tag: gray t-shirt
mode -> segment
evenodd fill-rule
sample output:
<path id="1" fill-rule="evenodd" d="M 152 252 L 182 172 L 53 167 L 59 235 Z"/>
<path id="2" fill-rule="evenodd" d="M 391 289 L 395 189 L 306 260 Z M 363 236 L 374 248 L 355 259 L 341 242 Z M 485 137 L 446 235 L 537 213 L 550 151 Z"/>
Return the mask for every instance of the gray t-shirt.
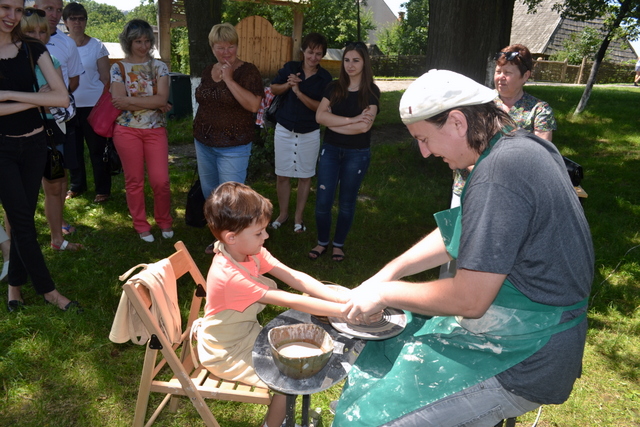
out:
<path id="1" fill-rule="evenodd" d="M 518 131 L 513 135 L 502 137 L 493 147 L 490 154 L 477 165 L 466 185 L 466 192 L 463 199 L 462 233 L 457 268 L 505 274 L 515 287 L 533 301 L 555 306 L 567 306 L 575 304 L 589 295 L 594 273 L 594 253 L 588 224 L 578 198 L 570 181 L 561 155 L 552 143 L 524 131 Z M 497 376 L 503 386 L 515 394 L 540 404 L 555 404 L 564 402 L 569 396 L 575 379 L 580 377 L 587 325 L 586 320 L 577 326 L 553 336 L 543 348 L 529 358 Z M 581 314 L 585 309 L 564 314 L 563 322 Z"/>

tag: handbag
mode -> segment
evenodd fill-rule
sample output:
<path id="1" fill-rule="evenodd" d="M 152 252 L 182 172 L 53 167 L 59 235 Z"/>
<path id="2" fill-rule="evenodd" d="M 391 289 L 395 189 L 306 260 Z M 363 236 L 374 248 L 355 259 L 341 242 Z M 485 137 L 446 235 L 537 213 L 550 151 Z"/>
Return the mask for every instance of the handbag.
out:
<path id="1" fill-rule="evenodd" d="M 123 170 L 121 160 L 118 154 L 114 144 L 111 138 L 109 138 L 106 143 L 102 159 L 105 164 L 105 166 L 111 175 L 116 175 L 121 174 Z"/>
<path id="2" fill-rule="evenodd" d="M 88 116 L 87 120 L 96 134 L 105 137 L 110 138 L 113 136 L 113 132 L 115 125 L 115 121 L 122 111 L 114 107 L 112 103 L 112 96 L 108 89 L 105 87 L 102 94 Z M 122 76 L 124 76 L 124 68 L 122 63 L 118 62 Z"/>
<path id="3" fill-rule="evenodd" d="M 53 133 L 52 129 L 51 129 L 45 125 L 45 131 L 48 149 L 47 150 L 47 159 L 43 175 L 44 178 L 50 181 L 65 177 L 65 173 L 62 153 L 56 149 Z"/>
<path id="4" fill-rule="evenodd" d="M 271 103 L 265 111 L 265 116 L 266 120 L 274 124 L 278 123 L 276 119 L 276 114 L 278 110 L 282 106 L 284 102 L 284 98 L 285 94 L 277 95 L 273 98 Z"/>
<path id="5" fill-rule="evenodd" d="M 192 185 L 187 195 L 185 214 L 185 223 L 189 226 L 201 228 L 207 224 L 204 214 L 204 209 L 205 199 L 202 190 L 200 179 L 196 179 Z M 197 175 L 197 168 L 196 173 Z"/>
<path id="6" fill-rule="evenodd" d="M 567 171 L 570 178 L 573 186 L 576 187 L 580 185 L 581 181 L 584 177 L 584 174 L 582 166 L 568 158 L 563 156 L 563 160 L 564 160 Z"/>
<path id="7" fill-rule="evenodd" d="M 43 120 L 43 125 L 45 132 L 45 136 L 47 144 L 47 156 L 43 177 L 48 180 L 55 180 L 65 177 L 64 163 L 62 153 L 57 149 L 53 131 L 47 124 L 46 115 L 42 106 L 38 108 Z M 22 43 L 29 57 L 34 81 L 35 93 L 39 92 L 39 86 L 37 82 L 37 77 L 35 71 L 35 67 L 31 53 L 28 48 L 27 43 Z"/>

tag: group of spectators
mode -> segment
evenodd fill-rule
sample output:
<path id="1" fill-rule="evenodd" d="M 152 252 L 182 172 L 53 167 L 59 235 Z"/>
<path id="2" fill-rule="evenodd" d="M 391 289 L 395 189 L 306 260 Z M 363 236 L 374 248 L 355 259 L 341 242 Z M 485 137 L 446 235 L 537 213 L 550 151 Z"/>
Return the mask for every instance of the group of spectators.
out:
<path id="1" fill-rule="evenodd" d="M 238 35 L 230 23 L 213 26 L 208 40 L 217 62 L 205 68 L 195 96 L 199 106 L 194 122 L 194 140 L 207 220 L 217 240 L 210 250 L 216 254 L 207 278 L 207 305 L 198 336 L 200 358 L 219 376 L 260 385 L 246 352 L 252 341 L 236 331 L 238 318 L 259 331 L 256 315 L 267 304 L 277 304 L 321 315 L 341 315 L 353 323 L 368 323 L 390 306 L 406 310 L 407 328 L 395 338 L 368 343 L 355 365 L 338 404 L 334 425 L 391 426 L 487 426 L 547 404 L 564 402 L 579 375 L 586 334 L 586 303 L 593 275 L 593 251 L 588 225 L 551 135 L 556 126 L 550 106 L 522 91 L 534 65 L 527 47 L 512 44 L 496 54 L 495 91 L 451 71 L 433 70 L 416 80 L 401 98 L 400 115 L 424 156 L 438 155 L 456 172 L 452 209 L 435 215 L 439 227 L 354 290 L 338 296 L 304 273 L 286 267 L 265 250 L 266 228 L 279 229 L 289 220 L 290 178 L 299 179 L 293 232 L 307 231 L 303 216 L 313 177 L 317 173 L 316 219 L 317 243 L 308 254 L 313 261 L 331 249 L 333 261 L 345 260 L 344 245 L 354 218 L 357 194 L 369 166 L 371 128 L 379 109 L 380 92 L 374 81 L 367 49 L 363 42 L 348 43 L 344 49 L 339 78 L 335 82 L 319 64 L 328 46 L 322 34 L 309 33 L 302 42 L 301 61 L 286 62 L 271 84 L 271 93 L 283 97 L 274 134 L 279 215 L 271 222 L 272 204 L 244 184 L 254 135 L 255 118 L 265 93 L 258 68 L 237 57 Z M 24 0 L 2 0 L 0 34 L 0 193 L 11 237 L 0 235 L 3 253 L 9 252 L 1 275 L 9 280 L 8 311 L 17 311 L 24 305 L 19 288 L 30 278 L 38 294 L 63 310 L 82 308 L 57 291 L 38 245 L 34 217 L 40 186 L 44 187 L 53 250 L 82 250 L 63 237 L 75 231 L 62 216 L 64 201 L 87 190 L 82 147 L 86 139 L 93 167 L 97 204 L 110 198 L 110 178 L 100 163 L 106 140 L 96 135 L 85 119 L 104 90 L 111 91 L 113 105 L 121 111 L 112 136 L 124 168 L 127 203 L 135 230 L 144 242 L 154 241 L 144 202 L 145 167 L 154 195 L 154 217 L 164 239 L 173 239 L 165 114 L 170 110 L 168 66 L 152 57 L 155 40 L 150 24 L 137 18 L 128 22 L 119 37 L 126 58 L 109 67 L 105 45 L 85 34 L 87 14 L 82 5 L 54 0 L 36 0 L 36 8 L 24 8 Z M 51 181 L 41 178 L 48 152 L 44 129 L 51 129 L 71 171 L 71 187 L 66 192 L 67 178 Z M 420 284 L 400 279 L 457 260 L 449 276 Z M 263 426 L 279 426 L 284 418 L 284 400 L 276 395 Z M 266 272 L 313 297 L 288 295 L 263 276 Z M 67 110 L 75 103 L 77 119 L 59 118 L 49 107 Z M 232 349 L 219 340 L 222 330 L 230 340 L 243 339 L 242 348 Z M 332 239 L 332 207 L 338 191 L 338 218 Z M 61 16 L 71 36 L 60 35 L 56 28 Z M 320 138 L 319 125 L 327 127 L 323 142 Z"/>

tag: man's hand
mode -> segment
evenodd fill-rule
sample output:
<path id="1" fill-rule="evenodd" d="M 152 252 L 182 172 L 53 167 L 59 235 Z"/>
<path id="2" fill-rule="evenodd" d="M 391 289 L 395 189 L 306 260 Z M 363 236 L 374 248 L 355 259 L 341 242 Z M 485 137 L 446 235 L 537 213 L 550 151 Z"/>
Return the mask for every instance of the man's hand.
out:
<path id="1" fill-rule="evenodd" d="M 370 278 L 369 280 L 358 287 L 352 290 L 350 301 L 345 306 L 342 312 L 344 317 L 351 323 L 356 324 L 368 324 L 376 322 L 380 319 L 380 314 L 386 306 L 382 299 L 382 282 L 372 282 Z"/>

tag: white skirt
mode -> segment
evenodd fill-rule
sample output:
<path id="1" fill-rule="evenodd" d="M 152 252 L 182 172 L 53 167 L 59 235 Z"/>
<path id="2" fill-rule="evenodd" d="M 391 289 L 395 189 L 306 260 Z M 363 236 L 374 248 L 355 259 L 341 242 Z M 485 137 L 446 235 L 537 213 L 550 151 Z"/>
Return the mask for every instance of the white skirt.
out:
<path id="1" fill-rule="evenodd" d="M 320 131 L 319 129 L 303 134 L 292 132 L 288 130 L 279 124 L 277 124 L 275 130 L 274 142 L 275 148 L 275 173 L 279 176 L 297 178 L 309 178 L 315 175 L 316 167 L 320 146 Z"/>

